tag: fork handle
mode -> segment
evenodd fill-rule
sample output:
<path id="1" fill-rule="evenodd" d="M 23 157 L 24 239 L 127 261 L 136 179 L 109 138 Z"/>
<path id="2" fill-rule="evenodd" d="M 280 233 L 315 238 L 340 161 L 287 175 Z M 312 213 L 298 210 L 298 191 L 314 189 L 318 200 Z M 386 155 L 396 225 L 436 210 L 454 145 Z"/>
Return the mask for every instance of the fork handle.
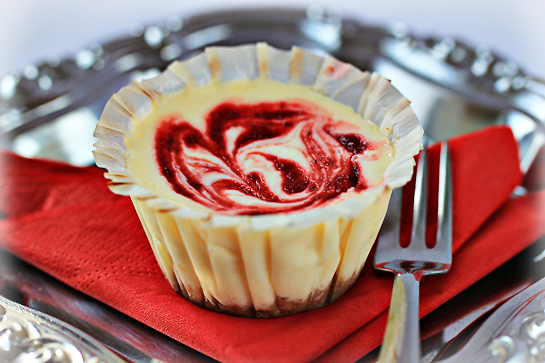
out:
<path id="1" fill-rule="evenodd" d="M 387 326 L 382 346 L 380 351 L 378 363 L 418 363 L 421 357 L 419 316 L 419 287 L 421 276 L 417 271 L 416 274 L 406 272 L 396 272 L 388 318 Z"/>

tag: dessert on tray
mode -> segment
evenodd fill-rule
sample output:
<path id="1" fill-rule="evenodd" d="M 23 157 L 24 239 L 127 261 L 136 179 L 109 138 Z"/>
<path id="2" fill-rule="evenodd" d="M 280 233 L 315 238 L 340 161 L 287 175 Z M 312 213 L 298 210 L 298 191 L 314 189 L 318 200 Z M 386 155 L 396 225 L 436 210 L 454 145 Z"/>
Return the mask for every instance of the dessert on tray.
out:
<path id="1" fill-rule="evenodd" d="M 407 101 L 386 79 L 374 73 L 363 72 L 330 56 L 321 56 L 296 47 L 287 52 L 259 43 L 235 47 L 214 47 L 186 61 L 173 63 L 157 78 L 128 85 L 110 99 L 96 128 L 95 161 L 107 170 L 106 177 L 113 192 L 131 197 L 159 264 L 172 287 L 191 301 L 209 309 L 242 316 L 267 317 L 288 315 L 324 306 L 334 301 L 354 283 L 373 244 L 385 214 L 392 189 L 403 185 L 411 179 L 414 157 L 421 147 L 422 129 Z"/>

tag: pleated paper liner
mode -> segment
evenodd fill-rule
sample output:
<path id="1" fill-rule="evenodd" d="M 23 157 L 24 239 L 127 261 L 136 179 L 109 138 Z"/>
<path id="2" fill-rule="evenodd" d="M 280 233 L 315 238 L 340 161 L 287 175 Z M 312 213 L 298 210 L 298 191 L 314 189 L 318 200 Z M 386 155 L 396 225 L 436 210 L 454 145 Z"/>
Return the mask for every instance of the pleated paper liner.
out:
<path id="1" fill-rule="evenodd" d="M 113 192 L 131 197 L 161 269 L 173 288 L 195 303 L 210 309 L 237 315 L 258 317 L 283 316 L 324 306 L 334 301 L 352 285 L 359 273 L 375 240 L 386 211 L 391 190 L 408 182 L 412 175 L 414 157 L 420 149 L 423 130 L 407 100 L 386 79 L 375 73 L 364 72 L 331 56 L 321 56 L 297 47 L 289 51 L 280 50 L 263 43 L 233 47 L 214 47 L 186 61 L 172 63 L 159 77 L 139 83 L 134 82 L 119 91 L 107 104 L 95 132 L 99 140 L 96 144 L 95 161 L 109 171 L 104 175 L 111 180 L 110 188 Z M 134 127 L 150 109 L 155 100 L 165 95 L 182 91 L 186 86 L 199 87 L 210 82 L 265 78 L 284 83 L 303 85 L 349 107 L 378 127 L 381 135 L 389 139 L 394 150 L 394 159 L 385 172 L 382 184 L 323 207 L 301 212 L 251 216 L 228 216 L 192 208 L 157 195 L 138 184 L 126 167 L 127 149 L 124 141 Z"/>

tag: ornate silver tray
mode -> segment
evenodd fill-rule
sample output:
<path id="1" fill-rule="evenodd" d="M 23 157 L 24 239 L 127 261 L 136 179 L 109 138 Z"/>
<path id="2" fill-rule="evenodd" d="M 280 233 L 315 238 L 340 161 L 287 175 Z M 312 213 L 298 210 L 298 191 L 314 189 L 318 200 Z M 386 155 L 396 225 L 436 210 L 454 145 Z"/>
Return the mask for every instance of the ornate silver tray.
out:
<path id="1" fill-rule="evenodd" d="M 159 24 L 132 26 L 124 37 L 85 48 L 70 58 L 53 60 L 25 67 L 20 73 L 5 75 L 0 81 L 0 145 L 28 157 L 40 156 L 66 161 L 76 165 L 92 165 L 93 129 L 108 98 L 130 80 L 155 75 L 175 59 L 184 59 L 210 45 L 230 45 L 265 41 L 276 47 L 288 49 L 294 45 L 327 52 L 362 69 L 374 70 L 393 81 L 396 87 L 410 100 L 428 135 L 435 141 L 494 124 L 508 124 L 514 131 L 520 145 L 522 170 L 528 171 L 545 141 L 545 83 L 526 74 L 514 63 L 496 55 L 486 47 L 469 45 L 452 38 L 415 37 L 404 25 L 376 26 L 331 14 L 318 6 L 302 10 L 270 9 L 216 12 L 186 18 L 174 16 Z M 66 286 L 8 253 L 0 249 L 0 293 L 4 298 L 0 302 L 0 361 L 20 359 L 32 346 L 21 344 L 13 332 L 13 320 L 34 332 L 45 320 L 54 326 L 48 333 L 63 344 L 80 351 L 79 360 L 71 360 L 67 354 L 62 361 L 111 362 L 118 358 L 100 349 L 100 342 L 130 362 L 204 362 L 213 360 Z M 491 274 L 422 320 L 424 362 L 438 361 L 452 356 L 499 303 L 545 276 L 545 264 L 541 254 L 545 248 L 545 240 L 541 239 Z M 504 350 L 503 362 L 528 347 L 531 342 L 515 336 L 521 343 L 515 348 Z M 533 295 L 543 301 L 542 284 L 534 286 Z M 375 351 L 359 361 L 370 362 L 377 360 Z M 438 324 L 446 324 L 447 328 L 431 335 Z M 58 361 L 45 354 L 40 361 Z M 26 313 L 13 318 L 12 309 Z M 492 357 L 494 350 L 485 348 L 485 355 Z M 538 344 L 538 353 L 543 354 L 544 348 Z M 73 336 L 85 337 L 74 341 Z"/>

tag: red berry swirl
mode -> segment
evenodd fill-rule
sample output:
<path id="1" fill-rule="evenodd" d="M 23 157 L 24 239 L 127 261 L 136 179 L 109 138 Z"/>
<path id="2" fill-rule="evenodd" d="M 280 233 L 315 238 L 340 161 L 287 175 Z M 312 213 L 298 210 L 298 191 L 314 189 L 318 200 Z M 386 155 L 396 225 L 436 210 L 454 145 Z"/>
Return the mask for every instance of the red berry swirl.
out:
<path id="1" fill-rule="evenodd" d="M 231 215 L 250 215 L 288 212 L 315 208 L 352 189 L 359 191 L 366 189 L 367 185 L 356 156 L 373 147 L 372 143 L 359 134 L 356 127 L 346 122 L 333 120 L 326 111 L 315 105 L 300 101 L 287 102 L 269 102 L 253 104 L 222 103 L 207 114 L 205 132 L 201 131 L 178 115 L 172 115 L 161 120 L 155 135 L 155 155 L 161 173 L 175 192 L 221 213 Z"/>

